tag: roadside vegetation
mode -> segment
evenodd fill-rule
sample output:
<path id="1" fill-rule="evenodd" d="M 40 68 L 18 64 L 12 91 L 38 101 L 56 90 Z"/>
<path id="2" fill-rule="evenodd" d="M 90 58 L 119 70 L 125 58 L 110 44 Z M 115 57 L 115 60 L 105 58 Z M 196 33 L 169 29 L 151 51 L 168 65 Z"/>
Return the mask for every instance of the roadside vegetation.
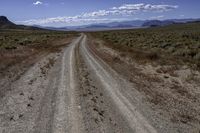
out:
<path id="1" fill-rule="evenodd" d="M 0 30 L 0 50 L 11 50 L 16 49 L 20 47 L 29 47 L 33 46 L 33 47 L 37 46 L 41 46 L 42 47 L 47 46 L 45 45 L 51 46 L 50 44 L 52 41 L 61 39 L 70 37 L 72 35 L 76 33 L 70 32 L 63 32 L 55 31 L 31 30 Z"/>
<path id="2" fill-rule="evenodd" d="M 193 132 L 199 132 L 200 114 L 199 115 L 200 104 L 199 92 L 200 84 L 200 25 L 199 21 L 194 23 L 180 24 L 176 24 L 163 27 L 158 27 L 141 29 L 106 31 L 92 32 L 88 33 L 89 39 L 89 44 L 90 48 L 116 71 L 129 81 L 133 83 L 135 87 L 144 97 L 144 101 L 147 101 L 151 107 L 156 113 L 160 117 L 167 119 L 175 125 L 188 126 L 192 129 L 199 129 Z"/>
<path id="3" fill-rule="evenodd" d="M 78 35 L 76 32 L 53 31 L 43 30 L 27 30 L 13 29 L 10 29 L 6 30 L 0 30 L 0 78 L 5 79 L 7 78 L 5 77 L 11 78 L 15 77 L 15 78 L 19 77 L 19 74 L 21 74 L 44 55 L 47 54 L 55 52 L 59 52 L 61 49 L 63 47 L 70 43 L 71 39 Z"/>
<path id="4" fill-rule="evenodd" d="M 196 68 L 200 68 L 200 22 L 194 22 L 196 23 L 178 24 L 171 25 L 169 26 L 152 28 L 140 29 L 129 30 L 111 31 L 106 31 L 91 33 L 94 36 L 104 40 L 110 46 L 115 49 L 134 55 L 138 61 L 142 62 L 147 59 L 160 61 L 160 64 L 164 64 L 175 61 L 175 63 L 186 64 Z"/>

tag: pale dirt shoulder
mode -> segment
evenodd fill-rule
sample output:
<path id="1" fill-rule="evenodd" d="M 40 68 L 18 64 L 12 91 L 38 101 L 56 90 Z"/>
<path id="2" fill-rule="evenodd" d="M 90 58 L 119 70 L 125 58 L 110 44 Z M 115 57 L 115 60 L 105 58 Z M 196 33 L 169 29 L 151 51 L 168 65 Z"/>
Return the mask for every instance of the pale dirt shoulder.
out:
<path id="1" fill-rule="evenodd" d="M 126 79 L 133 83 L 138 91 L 143 98 L 143 102 L 151 109 L 146 111 L 141 108 L 141 112 L 148 118 L 152 121 L 153 126 L 166 132 L 199 132 L 200 130 L 200 93 L 200 72 L 192 69 L 186 66 L 160 65 L 150 63 L 144 64 L 140 64 L 136 62 L 133 58 L 118 50 L 115 50 L 105 45 L 103 41 L 98 39 L 93 39 L 90 44 L 90 46 L 96 53 L 99 56 Z"/>
<path id="2" fill-rule="evenodd" d="M 53 88 L 52 73 L 52 72 L 56 70 L 52 70 L 53 66 L 57 63 L 57 61 L 59 58 L 60 54 L 54 53 L 44 57 L 34 65 L 23 75 L 17 80 L 11 84 L 10 89 L 1 100 L 0 103 L 0 132 L 13 132 L 17 133 L 28 132 L 32 131 L 38 118 L 35 116 L 38 116 L 42 107 L 42 106 L 47 103 L 42 103 L 46 94 L 46 92 L 51 91 Z M 51 98 L 53 97 L 47 96 Z"/>
<path id="3" fill-rule="evenodd" d="M 0 76 L 3 80 L 0 80 L 1 89 L 0 108 L 0 133 L 12 133 L 19 133 L 36 132 L 39 130 L 43 129 L 43 131 L 51 131 L 53 120 L 56 93 L 57 93 L 59 78 L 58 79 L 60 70 L 61 58 L 63 54 L 63 50 L 61 49 L 60 45 L 65 44 L 65 47 L 71 39 L 66 39 L 54 44 L 58 48 L 52 48 L 52 45 L 44 51 L 36 53 L 32 57 L 28 54 L 26 59 L 24 59 L 21 63 L 16 56 L 17 63 L 12 65 L 2 72 Z"/>

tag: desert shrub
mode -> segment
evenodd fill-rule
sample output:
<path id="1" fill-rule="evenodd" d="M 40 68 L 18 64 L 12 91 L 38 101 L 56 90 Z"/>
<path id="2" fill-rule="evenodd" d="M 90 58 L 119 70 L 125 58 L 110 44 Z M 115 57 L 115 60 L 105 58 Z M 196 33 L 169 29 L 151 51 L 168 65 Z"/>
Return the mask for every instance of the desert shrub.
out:
<path id="1" fill-rule="evenodd" d="M 200 61 L 200 52 L 198 53 L 194 56 L 194 59 Z"/>
<path id="2" fill-rule="evenodd" d="M 182 44 L 180 42 L 176 42 L 175 44 L 174 42 L 172 46 L 176 48 L 181 46 Z"/>
<path id="3" fill-rule="evenodd" d="M 15 42 L 19 41 L 19 39 L 14 39 Z"/>
<path id="4" fill-rule="evenodd" d="M 180 49 L 176 50 L 173 54 L 173 55 L 178 56 L 182 56 L 183 57 L 187 56 L 190 51 L 187 49 L 181 50 L 183 49 Z"/>
<path id="5" fill-rule="evenodd" d="M 19 42 L 18 44 L 23 46 L 24 45 L 26 44 L 23 42 Z"/>
<path id="6" fill-rule="evenodd" d="M 167 51 L 170 53 L 174 53 L 176 49 L 174 48 L 176 47 L 169 47 Z"/>
<path id="7" fill-rule="evenodd" d="M 188 56 L 194 58 L 192 57 L 196 56 L 197 52 L 196 50 L 190 50 L 188 54 Z"/>
<path id="8" fill-rule="evenodd" d="M 6 45 L 4 48 L 7 50 L 17 49 L 17 47 L 13 45 Z"/>
<path id="9" fill-rule="evenodd" d="M 158 52 L 154 51 L 147 53 L 146 56 L 148 59 L 153 60 L 157 60 L 159 57 Z"/>
<path id="10" fill-rule="evenodd" d="M 163 43 L 159 46 L 162 48 L 170 47 L 172 45 L 169 43 Z"/>
<path id="11" fill-rule="evenodd" d="M 114 43 L 118 43 L 118 40 L 114 40 Z"/>
<path id="12" fill-rule="evenodd" d="M 111 44 L 115 45 L 115 47 L 120 49 L 123 47 L 124 51 L 126 49 L 139 49 L 143 51 L 146 51 L 150 53 L 149 58 L 153 59 L 157 58 L 157 56 L 154 51 L 154 49 L 158 49 L 163 51 L 159 54 L 165 54 L 173 57 L 174 56 L 178 56 L 182 57 L 181 59 L 194 60 L 198 60 L 199 58 L 200 44 L 200 23 L 190 23 L 188 24 L 177 24 L 168 26 L 152 28 L 142 29 L 127 30 L 105 31 L 98 32 L 94 33 L 98 38 L 98 34 L 105 40 Z"/>

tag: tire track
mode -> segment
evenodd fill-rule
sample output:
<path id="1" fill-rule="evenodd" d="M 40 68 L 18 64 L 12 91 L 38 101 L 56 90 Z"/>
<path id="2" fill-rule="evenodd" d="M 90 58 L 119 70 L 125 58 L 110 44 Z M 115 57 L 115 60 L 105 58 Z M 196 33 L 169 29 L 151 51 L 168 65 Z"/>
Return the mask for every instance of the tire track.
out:
<path id="1" fill-rule="evenodd" d="M 28 84 L 28 81 L 23 88 L 30 86 L 31 88 L 30 92 L 26 92 L 32 94 L 32 93 L 38 94 L 35 100 L 37 102 L 32 110 L 29 109 L 31 105 L 30 103 L 26 104 L 27 112 L 24 111 L 24 116 L 26 115 L 29 117 L 20 118 L 17 123 L 11 119 L 13 126 L 10 123 L 2 125 L 2 129 L 0 131 L 4 129 L 8 132 L 23 132 L 46 133 L 92 133 L 90 132 L 101 133 L 105 132 L 108 133 L 132 132 L 141 133 L 157 133 L 157 132 L 130 101 L 131 96 L 127 96 L 129 91 L 122 93 L 121 90 L 128 90 L 132 87 L 108 66 L 100 60 L 96 59 L 91 53 L 86 46 L 87 35 L 81 34 L 81 36 L 74 40 L 68 47 L 63 50 L 63 52 L 49 74 L 45 74 L 45 77 L 37 81 L 33 80 Z M 36 78 L 38 77 L 37 71 L 40 71 L 39 66 L 34 66 L 38 69 L 29 72 Z M 15 94 L 11 94 L 22 98 L 22 102 L 26 103 L 26 99 L 21 96 L 18 92 Z M 19 86 L 25 81 L 20 81 Z M 14 109 L 19 108 L 18 104 Z M 17 113 L 21 111 L 20 108 Z M 27 75 L 23 78 L 26 79 Z M 80 63 L 84 63 L 81 66 Z"/>
<path id="2" fill-rule="evenodd" d="M 78 113 L 78 107 L 76 101 L 76 96 L 75 91 L 76 87 L 76 83 L 74 75 L 75 75 L 74 64 L 75 55 L 74 54 L 75 45 L 77 45 L 80 41 L 82 37 L 83 36 L 81 36 L 73 42 L 72 43 L 66 50 L 64 53 L 62 60 L 61 80 L 58 92 L 57 97 L 58 98 L 56 103 L 57 107 L 56 106 L 56 111 L 54 119 L 54 125 L 53 132 L 56 133 L 64 133 L 66 132 L 77 133 L 81 132 L 82 128 L 81 124 L 80 113 Z"/>
<path id="3" fill-rule="evenodd" d="M 116 77 L 120 77 L 119 75 L 110 75 L 110 73 L 106 70 L 104 68 L 89 52 L 86 47 L 86 41 L 87 37 L 85 35 L 81 43 L 81 47 L 83 51 L 85 59 L 93 70 L 96 72 L 96 75 L 99 79 L 101 83 L 102 83 L 112 99 L 116 106 L 124 117 L 125 117 L 128 123 L 132 128 L 134 132 L 139 133 L 155 133 L 157 132 L 148 122 L 137 110 L 129 101 L 119 90 L 124 87 L 124 89 L 129 88 L 128 83 L 125 83 L 119 78 L 116 81 Z M 106 66 L 107 68 L 109 67 L 107 66 Z"/>

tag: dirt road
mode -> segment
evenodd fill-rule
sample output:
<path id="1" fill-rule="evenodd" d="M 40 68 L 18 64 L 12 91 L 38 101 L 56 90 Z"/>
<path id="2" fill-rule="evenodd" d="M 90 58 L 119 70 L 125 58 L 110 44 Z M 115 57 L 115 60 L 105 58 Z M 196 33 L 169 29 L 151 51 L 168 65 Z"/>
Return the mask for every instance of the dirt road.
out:
<path id="1" fill-rule="evenodd" d="M 145 133 L 168 132 L 177 132 L 171 129 L 170 124 L 165 126 L 166 123 L 157 120 L 157 123 L 152 121 L 154 118 L 150 112 L 150 108 L 142 101 L 142 97 L 138 91 L 134 89 L 134 85 L 124 79 L 96 55 L 94 53 L 87 45 L 87 37 L 85 34 L 81 34 L 81 36 L 76 39 L 60 53 L 51 54 L 42 59 L 32 67 L 18 80 L 11 84 L 11 89 L 0 101 L 0 133 L 64 133 L 105 133 Z M 169 127 L 169 128 L 163 128 L 161 127 Z"/>

